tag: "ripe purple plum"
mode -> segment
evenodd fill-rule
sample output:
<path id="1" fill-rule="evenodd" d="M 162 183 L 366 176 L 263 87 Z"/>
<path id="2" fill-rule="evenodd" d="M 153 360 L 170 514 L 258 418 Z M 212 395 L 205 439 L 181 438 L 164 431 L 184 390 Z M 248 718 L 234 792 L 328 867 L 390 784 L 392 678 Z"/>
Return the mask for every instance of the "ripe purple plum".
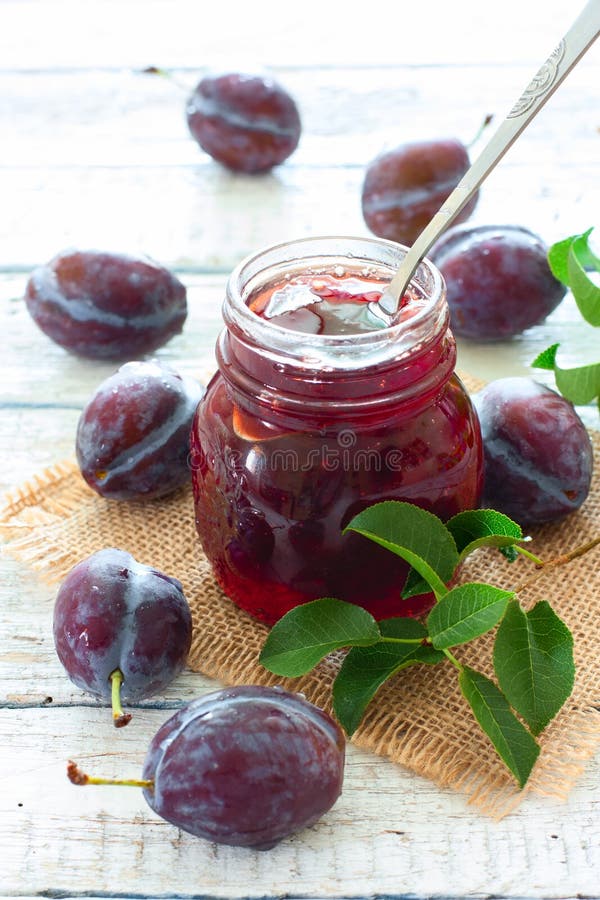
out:
<path id="1" fill-rule="evenodd" d="M 70 679 L 80 688 L 102 699 L 112 699 L 114 724 L 119 727 L 128 723 L 132 716 L 122 713 L 121 702 L 134 702 L 162 691 L 184 667 L 190 649 L 192 633 L 191 613 L 179 581 L 153 568 L 139 563 L 128 553 L 120 549 L 108 548 L 99 551 L 76 565 L 61 583 L 54 608 L 53 629 L 56 652 Z"/>
<path id="2" fill-rule="evenodd" d="M 461 226 L 449 229 L 433 247 L 430 256 L 445 278 L 453 332 L 482 342 L 509 338 L 543 321 L 556 307 L 564 297 L 566 289 L 552 274 L 547 259 L 547 247 L 539 236 L 526 228 L 510 225 L 482 225 L 478 226 Z"/>
<path id="3" fill-rule="evenodd" d="M 82 412 L 78 425 L 76 439 L 76 454 L 83 478 L 94 490 L 105 498 L 122 500 L 158 498 L 170 493 L 191 479 L 188 462 L 190 429 L 195 409 L 204 392 L 200 384 L 193 379 L 181 376 L 169 366 L 153 361 L 127 363 L 100 385 Z"/>
<path id="4" fill-rule="evenodd" d="M 144 355 L 163 345 L 182 330 L 187 314 L 186 290 L 183 284 L 165 268 L 150 259 L 97 251 L 67 250 L 33 271 L 26 287 L 25 300 L 28 311 L 41 330 L 57 343 L 77 355 L 97 359 L 122 360 Z"/>
<path id="5" fill-rule="evenodd" d="M 180 829 L 215 842 L 264 850 L 270 849 L 286 837 L 314 823 L 331 808 L 341 793 L 344 773 L 345 741 L 341 730 L 331 717 L 299 695 L 276 687 L 240 686 L 211 693 L 183 707 L 161 727 L 152 740 L 145 760 L 142 780 L 125 782 L 143 788 L 146 801 L 157 814 Z M 75 784 L 111 784 L 112 780 L 88 777 L 71 761 L 67 774 Z"/>
<path id="6" fill-rule="evenodd" d="M 362 210 L 364 219 L 368 227 L 375 235 L 407 245 L 411 245 L 440 208 L 470 166 L 467 149 L 460 141 L 453 139 L 407 143 L 378 156 L 367 168 L 362 189 Z M 466 205 L 455 221 L 462 222 L 470 216 L 475 208 L 478 197 L 477 192 Z"/>
<path id="7" fill-rule="evenodd" d="M 198 84 L 189 98 L 186 109 L 188 126 L 193 137 L 203 150 L 216 160 L 231 170 L 247 173 L 265 172 L 287 159 L 297 147 L 301 132 L 301 121 L 296 103 L 286 90 L 274 80 L 255 75 L 229 73 L 216 76 L 206 76 Z"/>
<path id="8" fill-rule="evenodd" d="M 494 380 L 476 394 L 473 399 L 480 419 L 484 444 L 485 466 L 483 504 L 506 514 L 522 525 L 533 525 L 557 520 L 578 509 L 589 494 L 592 474 L 593 452 L 590 437 L 571 403 L 551 389 L 528 378 L 511 377 Z"/>

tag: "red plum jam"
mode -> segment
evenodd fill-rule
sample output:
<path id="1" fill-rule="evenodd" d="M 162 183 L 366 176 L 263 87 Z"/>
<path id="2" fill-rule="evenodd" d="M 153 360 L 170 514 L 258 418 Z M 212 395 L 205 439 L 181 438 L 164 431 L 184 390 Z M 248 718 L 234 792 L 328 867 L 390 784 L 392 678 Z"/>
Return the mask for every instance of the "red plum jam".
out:
<path id="1" fill-rule="evenodd" d="M 225 593 L 241 608 L 270 625 L 293 607 L 318 597 L 333 596 L 363 606 L 377 618 L 420 614 L 431 605 L 432 596 L 400 598 L 408 566 L 398 557 L 355 533 L 341 534 L 352 517 L 372 503 L 392 499 L 412 502 L 446 519 L 479 503 L 482 480 L 482 446 L 478 420 L 465 390 L 454 371 L 456 350 L 450 331 L 443 279 L 431 263 L 424 261 L 418 269 L 392 326 L 387 326 L 373 314 L 368 304 L 378 299 L 401 260 L 405 249 L 391 242 L 358 238 L 311 238 L 269 248 L 242 262 L 229 278 L 223 312 L 226 326 L 217 343 L 218 370 L 198 408 L 192 429 L 192 466 L 197 528 L 205 552 Z"/>

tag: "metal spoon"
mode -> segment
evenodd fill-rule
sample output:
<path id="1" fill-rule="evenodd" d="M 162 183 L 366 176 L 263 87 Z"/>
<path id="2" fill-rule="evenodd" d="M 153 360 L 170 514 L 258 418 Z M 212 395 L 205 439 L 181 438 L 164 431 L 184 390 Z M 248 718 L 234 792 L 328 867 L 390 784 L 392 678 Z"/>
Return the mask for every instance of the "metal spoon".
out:
<path id="1" fill-rule="evenodd" d="M 392 325 L 402 297 L 418 265 L 440 235 L 451 223 L 484 180 L 562 82 L 600 33 L 600 0 L 589 0 L 569 30 L 533 78 L 479 156 L 471 166 L 445 202 L 407 252 L 396 273 L 378 301 L 369 303 L 368 310 L 387 325 Z"/>

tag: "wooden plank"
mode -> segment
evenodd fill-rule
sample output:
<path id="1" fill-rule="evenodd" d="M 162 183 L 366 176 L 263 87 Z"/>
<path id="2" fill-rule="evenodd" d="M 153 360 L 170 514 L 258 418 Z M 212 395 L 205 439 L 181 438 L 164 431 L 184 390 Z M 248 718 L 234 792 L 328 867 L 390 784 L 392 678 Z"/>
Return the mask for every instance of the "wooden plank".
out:
<path id="1" fill-rule="evenodd" d="M 147 807 L 140 791 L 115 788 L 76 788 L 66 784 L 65 761 L 71 756 L 95 774 L 138 776 L 149 738 L 166 717 L 164 711 L 145 710 L 117 736 L 100 709 L 45 709 L 5 710 L 0 718 L 0 844 L 5 850 L 0 885 L 1 894 L 21 894 L 26 877 L 26 892 L 154 896 L 195 895 L 223 897 L 409 895 L 543 897 L 597 895 L 597 871 L 591 864 L 600 836 L 598 765 L 592 765 L 565 805 L 552 801 L 527 801 L 520 811 L 500 822 L 492 822 L 466 807 L 460 796 L 445 792 L 389 763 L 349 748 L 345 791 L 333 810 L 313 828 L 265 853 L 213 845 L 179 831 L 156 817 Z"/>
<path id="2" fill-rule="evenodd" d="M 338 0 L 325 5 L 317 0 L 307 0 L 297 8 L 264 0 L 257 8 L 238 0 L 209 7 L 189 0 L 150 0 L 122 3 L 117 0 L 88 0 L 85 5 L 73 0 L 5 0 L 1 5 L 0 58 L 5 68 L 119 67 L 125 65 L 165 65 L 249 67 L 259 60 L 269 64 L 304 66 L 315 58 L 331 66 L 346 65 L 350 60 L 368 65 L 428 62 L 434 65 L 459 60 L 478 64 L 509 59 L 532 61 L 532 75 L 573 20 L 576 7 L 556 0 L 546 0 L 543 7 L 507 0 L 499 7 L 477 6 L 465 0 L 450 5 L 436 0 L 424 9 L 418 6 L 390 6 L 387 0 L 375 0 L 360 14 Z"/>
<path id="3" fill-rule="evenodd" d="M 304 170 L 282 166 L 276 174 L 257 179 L 233 175 L 206 166 L 195 168 L 1 170 L 0 193 L 5 201 L 0 227 L 0 270 L 15 267 L 27 271 L 67 247 L 95 248 L 150 255 L 166 265 L 182 269 L 201 268 L 228 273 L 244 256 L 270 244 L 311 235 L 330 234 L 369 235 L 359 210 L 363 172 L 360 168 L 342 167 Z M 484 188 L 472 221 L 482 223 L 508 223 L 529 226 L 548 242 L 579 232 L 594 222 L 600 203 L 600 180 L 597 166 L 557 166 L 542 157 L 530 165 L 518 165 L 509 159 L 501 165 Z"/>
<path id="4" fill-rule="evenodd" d="M 1 168 L 159 167 L 182 166 L 220 171 L 193 141 L 185 123 L 186 98 L 204 72 L 173 70 L 172 81 L 126 69 L 110 72 L 13 73 L 0 71 L 0 113 L 6 121 L 0 163 Z M 284 167 L 365 166 L 380 151 L 406 141 L 455 136 L 469 143 L 486 114 L 495 114 L 498 123 L 531 75 L 525 66 L 487 65 L 478 68 L 475 80 L 471 66 L 454 66 L 443 70 L 420 67 L 330 69 L 317 66 L 300 70 L 283 69 L 276 74 L 299 104 L 303 125 L 301 143 Z M 587 65 L 576 70 L 510 154 L 523 163 L 542 157 L 554 163 L 598 164 L 596 126 L 588 111 L 596 103 L 600 66 Z"/>
<path id="5" fill-rule="evenodd" d="M 5 464 L 0 475 L 0 490 L 4 490 L 41 468 L 72 454 L 75 429 L 79 412 L 99 383 L 115 371 L 119 364 L 78 359 L 55 344 L 36 328 L 21 299 L 26 281 L 25 276 L 0 276 L 0 329 L 5 336 L 4 373 L 0 389 L 0 449 L 4 451 Z M 532 372 L 530 364 L 537 354 L 555 342 L 562 342 L 563 365 L 577 365 L 597 359 L 597 333 L 582 320 L 570 295 L 547 320 L 516 338 L 493 346 L 465 340 L 458 340 L 458 369 L 484 381 L 508 375 L 533 375 L 539 380 L 552 385 L 551 373 Z M 221 309 L 226 277 L 180 272 L 188 289 L 189 313 L 183 332 L 153 356 L 205 382 L 214 368 L 214 343 L 222 326 Z M 591 407 L 579 410 L 589 425 L 597 425 L 597 410 Z M 31 432 L 45 437 L 42 441 L 31 441 Z"/>
<path id="6" fill-rule="evenodd" d="M 101 381 L 115 372 L 120 363 L 84 359 L 69 353 L 42 333 L 30 316 L 22 299 L 27 279 L 24 275 L 0 276 L 0 323 L 6 341 L 3 362 L 4 369 L 0 389 L 0 406 L 6 414 L 5 428 L 0 434 L 0 441 L 6 438 L 9 447 L 9 433 L 17 434 L 29 415 L 40 414 L 39 427 L 50 422 L 51 432 L 40 449 L 42 456 L 53 443 L 57 454 L 64 450 L 60 436 L 73 435 L 78 413 Z M 222 325 L 221 310 L 226 280 L 225 276 L 203 276 L 188 273 L 180 275 L 188 290 L 188 316 L 182 333 L 153 353 L 154 357 L 205 383 L 214 368 L 214 345 Z M 54 408 L 65 409 L 65 415 L 62 424 L 51 425 Z M 48 419 L 44 419 L 44 409 L 49 411 Z"/>

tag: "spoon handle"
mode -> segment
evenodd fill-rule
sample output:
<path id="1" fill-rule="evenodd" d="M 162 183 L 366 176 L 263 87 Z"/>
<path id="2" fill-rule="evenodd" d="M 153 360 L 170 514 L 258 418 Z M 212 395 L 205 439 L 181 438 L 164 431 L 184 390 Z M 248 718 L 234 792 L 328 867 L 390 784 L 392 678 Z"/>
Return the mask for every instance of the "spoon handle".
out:
<path id="1" fill-rule="evenodd" d="M 377 305 L 387 315 L 393 316 L 411 278 L 420 262 L 440 235 L 456 217 L 480 185 L 535 116 L 600 33 L 600 0 L 589 0 L 567 33 L 533 78 L 475 161 L 408 251 L 404 259 Z"/>

